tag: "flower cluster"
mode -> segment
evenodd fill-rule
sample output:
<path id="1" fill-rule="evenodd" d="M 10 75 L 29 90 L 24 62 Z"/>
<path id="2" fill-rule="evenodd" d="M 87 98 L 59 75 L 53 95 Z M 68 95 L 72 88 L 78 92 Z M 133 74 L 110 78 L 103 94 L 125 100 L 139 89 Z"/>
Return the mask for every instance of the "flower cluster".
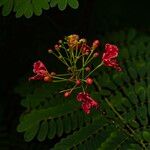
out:
<path id="1" fill-rule="evenodd" d="M 80 88 L 82 92 L 78 93 L 77 96 L 77 101 L 82 102 L 82 108 L 84 112 L 88 114 L 90 113 L 90 109 L 94 107 L 98 108 L 99 105 L 97 101 L 91 98 L 90 94 L 87 91 L 88 86 L 93 84 L 94 80 L 91 76 L 94 71 L 95 71 L 103 65 L 111 67 L 117 70 L 117 71 L 121 71 L 121 67 L 119 65 L 117 61 L 117 58 L 119 51 L 116 45 L 108 44 L 105 45 L 105 49 L 99 64 L 93 68 L 90 67 L 90 66 L 94 59 L 98 59 L 99 57 L 99 53 L 97 49 L 98 48 L 100 44 L 99 40 L 94 40 L 91 46 L 87 45 L 87 40 L 83 38 L 80 39 L 78 35 L 74 34 L 65 37 L 64 40 L 59 40 L 57 44 L 55 44 L 54 49 L 49 49 L 48 52 L 58 58 L 58 60 L 62 62 L 66 67 L 66 71 L 65 74 L 57 74 L 53 72 L 49 73 L 46 68 L 44 64 L 40 61 L 35 62 L 33 66 L 33 71 L 35 74 L 34 76 L 29 78 L 29 80 L 43 80 L 47 82 L 68 82 L 72 84 L 72 88 L 60 91 L 60 93 L 64 93 L 64 97 L 69 97 L 73 91 Z"/>

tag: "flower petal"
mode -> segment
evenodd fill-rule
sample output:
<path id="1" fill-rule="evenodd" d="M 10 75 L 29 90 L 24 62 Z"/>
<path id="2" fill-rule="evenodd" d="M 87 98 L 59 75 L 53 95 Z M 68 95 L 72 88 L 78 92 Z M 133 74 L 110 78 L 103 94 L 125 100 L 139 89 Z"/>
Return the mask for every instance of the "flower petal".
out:
<path id="1" fill-rule="evenodd" d="M 117 59 L 119 51 L 118 47 L 114 45 L 108 44 L 105 45 L 105 50 L 102 57 L 102 60 L 105 66 L 113 67 L 114 68 L 118 71 L 121 71 L 122 70 L 117 61 Z"/>
<path id="2" fill-rule="evenodd" d="M 48 74 L 47 70 L 44 64 L 39 60 L 40 61 L 35 62 L 33 65 L 33 71 L 35 74 L 35 76 L 29 78 L 29 80 L 43 80 L 45 76 L 46 77 Z"/>

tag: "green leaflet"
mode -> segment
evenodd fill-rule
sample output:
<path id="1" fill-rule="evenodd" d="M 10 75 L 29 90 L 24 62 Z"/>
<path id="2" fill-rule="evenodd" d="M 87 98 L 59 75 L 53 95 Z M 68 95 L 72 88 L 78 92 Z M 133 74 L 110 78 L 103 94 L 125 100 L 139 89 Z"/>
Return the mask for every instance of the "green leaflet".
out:
<path id="1" fill-rule="evenodd" d="M 71 120 L 69 115 L 65 115 L 64 117 L 63 115 L 63 124 L 65 133 L 69 133 L 71 130 Z"/>
<path id="2" fill-rule="evenodd" d="M 78 145 L 78 149 L 81 150 L 86 150 L 84 144 L 80 143 L 82 144 Z"/>
<path id="3" fill-rule="evenodd" d="M 49 121 L 49 125 L 48 136 L 49 139 L 53 139 L 55 137 L 56 131 L 57 130 L 56 127 L 56 123 L 54 119 L 52 119 Z"/>
<path id="4" fill-rule="evenodd" d="M 2 3 L 4 5 L 2 9 L 2 15 L 5 16 L 9 15 L 12 10 L 13 6 L 13 0 L 8 0 Z"/>
<path id="5" fill-rule="evenodd" d="M 137 117 L 141 123 L 142 124 L 146 126 L 148 123 L 147 113 L 147 109 L 146 105 L 142 105 L 144 106 L 140 106 L 137 110 L 136 112 L 137 116 Z"/>
<path id="6" fill-rule="evenodd" d="M 133 67 L 129 67 L 128 69 L 129 73 L 132 78 L 133 79 L 137 79 L 137 74 L 134 68 Z"/>
<path id="7" fill-rule="evenodd" d="M 50 2 L 50 6 L 53 7 L 54 7 L 58 4 L 58 0 L 51 0 Z"/>
<path id="8" fill-rule="evenodd" d="M 38 131 L 39 127 L 39 124 L 37 123 L 33 124 L 32 125 L 25 133 L 24 136 L 25 141 L 28 142 L 32 140 L 36 135 Z"/>
<path id="9" fill-rule="evenodd" d="M 145 76 L 147 71 L 146 68 L 146 62 L 142 59 L 144 58 L 140 58 L 140 60 L 136 60 L 134 61 L 135 67 L 137 72 L 141 78 L 141 79 Z"/>
<path id="10" fill-rule="evenodd" d="M 79 4 L 77 0 L 68 0 L 68 4 L 71 8 L 76 9 L 79 7 Z"/>
<path id="11" fill-rule="evenodd" d="M 148 131 L 143 131 L 143 138 L 146 140 L 144 141 L 150 142 L 150 130 Z"/>
<path id="12" fill-rule="evenodd" d="M 129 59 L 129 52 L 127 48 L 125 47 L 121 47 L 120 50 L 120 59 L 118 60 L 121 60 L 121 58 L 128 59 Z"/>
<path id="13" fill-rule="evenodd" d="M 146 99 L 146 89 L 142 86 L 137 86 L 137 88 L 135 89 L 138 96 L 139 96 L 141 104 L 142 103 L 143 104 Z"/>
<path id="14" fill-rule="evenodd" d="M 116 88 L 115 84 L 112 82 L 108 74 L 102 74 L 102 76 L 99 76 L 97 77 L 100 85 L 103 85 L 103 87 L 107 87 L 109 84 L 109 88 L 113 90 L 117 89 Z"/>
<path id="15" fill-rule="evenodd" d="M 67 0 L 58 0 L 58 6 L 59 10 L 63 11 L 64 10 L 66 9 L 67 4 Z"/>
<path id="16" fill-rule="evenodd" d="M 19 8 L 21 4 L 22 3 L 26 2 L 22 0 L 23 1 L 19 0 L 21 1 L 17 0 L 14 0 L 14 6 L 13 10 L 14 12 L 18 11 Z M 22 88 L 23 88 L 23 87 L 22 86 Z"/>
<path id="17" fill-rule="evenodd" d="M 92 135 L 91 138 L 87 139 L 84 143 L 84 146 L 85 150 L 87 150 L 94 149 L 93 144 L 91 139 L 93 139 Z"/>
<path id="18" fill-rule="evenodd" d="M 78 127 L 82 127 L 84 123 L 84 117 L 85 115 L 83 111 L 79 111 L 77 112 L 78 122 Z"/>
<path id="19" fill-rule="evenodd" d="M 1 6 L 8 2 L 8 0 L 1 0 L 0 2 L 0 6 Z"/>
<path id="20" fill-rule="evenodd" d="M 38 2 L 42 9 L 43 7 L 44 10 L 48 10 L 49 9 L 49 5 L 48 0 L 41 0 L 43 1 L 39 0 Z"/>
<path id="21" fill-rule="evenodd" d="M 73 112 L 72 114 L 71 112 L 71 119 L 72 129 L 75 130 L 78 126 L 78 117 L 77 119 L 78 115 L 77 117 L 77 112 Z"/>
<path id="22" fill-rule="evenodd" d="M 40 16 L 42 13 L 42 8 L 39 4 L 37 0 L 32 0 L 33 7 L 33 11 L 36 16 Z"/>
<path id="23" fill-rule="evenodd" d="M 108 149 L 114 150 L 120 148 L 123 143 L 124 145 L 124 143 L 127 139 L 129 137 L 127 137 L 121 133 L 120 135 L 120 133 L 115 131 L 116 132 L 112 132 L 108 138 L 102 143 L 100 148 L 98 149 L 101 150 L 110 150 Z"/>
<path id="24" fill-rule="evenodd" d="M 24 7 L 25 7 L 24 14 L 26 18 L 28 18 L 32 17 L 33 13 L 33 8 L 32 4 L 28 1 Z"/>
<path id="25" fill-rule="evenodd" d="M 37 137 L 38 140 L 40 141 L 44 141 L 46 139 L 48 131 L 48 122 L 47 121 L 43 121 L 41 124 Z"/>
<path id="26" fill-rule="evenodd" d="M 61 137 L 63 135 L 64 129 L 62 118 L 58 118 L 56 121 L 57 133 L 58 137 Z"/>
<path id="27" fill-rule="evenodd" d="M 28 0 L 22 0 L 18 1 L 20 0 L 15 0 L 14 5 L 14 12 L 16 12 L 16 18 L 18 18 L 22 16 L 23 15 L 25 15 L 25 17 L 30 18 L 32 16 L 33 12 L 33 8 L 31 2 Z"/>

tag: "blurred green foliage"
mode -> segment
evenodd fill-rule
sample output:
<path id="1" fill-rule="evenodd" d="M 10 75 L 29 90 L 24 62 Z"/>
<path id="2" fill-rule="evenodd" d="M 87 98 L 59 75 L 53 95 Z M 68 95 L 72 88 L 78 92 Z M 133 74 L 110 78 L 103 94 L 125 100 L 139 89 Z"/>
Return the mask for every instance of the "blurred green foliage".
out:
<path id="1" fill-rule="evenodd" d="M 51 8 L 58 6 L 58 9 L 62 11 L 66 9 L 67 5 L 74 9 L 77 9 L 79 6 L 78 0 L 1 0 L 0 2 L 0 6 L 2 6 L 2 15 L 5 16 L 9 15 L 12 11 L 15 12 L 16 16 L 16 18 L 18 18 L 22 16 L 26 16 L 24 17 L 29 18 L 34 14 L 37 16 L 43 15 L 42 14 L 43 10 L 49 10 Z"/>

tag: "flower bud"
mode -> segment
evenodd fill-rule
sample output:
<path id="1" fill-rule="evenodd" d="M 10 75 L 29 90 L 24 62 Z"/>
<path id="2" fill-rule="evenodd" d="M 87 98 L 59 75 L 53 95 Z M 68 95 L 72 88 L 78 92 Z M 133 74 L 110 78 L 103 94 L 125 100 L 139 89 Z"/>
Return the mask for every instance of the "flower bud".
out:
<path id="1" fill-rule="evenodd" d="M 59 50 L 59 45 L 58 44 L 54 44 L 56 45 L 54 46 L 55 50 Z"/>
<path id="2" fill-rule="evenodd" d="M 50 49 L 49 48 L 48 53 L 52 53 L 53 51 L 54 50 Z"/>
<path id="3" fill-rule="evenodd" d="M 87 45 L 83 45 L 81 48 L 82 53 L 88 55 L 90 51 L 90 47 Z"/>
<path id="4" fill-rule="evenodd" d="M 89 77 L 86 79 L 86 83 L 89 85 L 93 84 L 93 79 Z"/>
<path id="5" fill-rule="evenodd" d="M 71 67 L 68 67 L 67 70 L 70 71 L 71 71 Z"/>
<path id="6" fill-rule="evenodd" d="M 89 72 L 91 69 L 88 65 L 85 69 L 85 71 Z"/>
<path id="7" fill-rule="evenodd" d="M 57 74 L 55 72 L 51 72 L 51 76 L 55 76 Z"/>
<path id="8" fill-rule="evenodd" d="M 99 54 L 100 53 L 96 52 L 93 54 L 93 58 L 94 56 L 95 58 L 99 56 Z"/>
<path id="9" fill-rule="evenodd" d="M 95 40 L 92 45 L 93 49 L 96 49 L 100 44 L 99 40 Z"/>
<path id="10" fill-rule="evenodd" d="M 59 40 L 58 43 L 61 44 L 62 42 L 62 40 Z"/>
<path id="11" fill-rule="evenodd" d="M 71 92 L 65 92 L 64 94 L 64 98 L 65 96 L 66 98 L 70 96 Z"/>
<path id="12" fill-rule="evenodd" d="M 76 80 L 76 84 L 77 86 L 81 85 L 81 81 L 80 80 Z"/>
<path id="13" fill-rule="evenodd" d="M 52 81 L 52 77 L 50 76 L 45 76 L 44 79 L 45 82 L 51 82 Z"/>
<path id="14" fill-rule="evenodd" d="M 89 52 L 85 52 L 85 55 L 89 55 Z"/>
<path id="15" fill-rule="evenodd" d="M 86 39 L 83 38 L 79 40 L 79 43 L 86 43 L 87 42 Z"/>

